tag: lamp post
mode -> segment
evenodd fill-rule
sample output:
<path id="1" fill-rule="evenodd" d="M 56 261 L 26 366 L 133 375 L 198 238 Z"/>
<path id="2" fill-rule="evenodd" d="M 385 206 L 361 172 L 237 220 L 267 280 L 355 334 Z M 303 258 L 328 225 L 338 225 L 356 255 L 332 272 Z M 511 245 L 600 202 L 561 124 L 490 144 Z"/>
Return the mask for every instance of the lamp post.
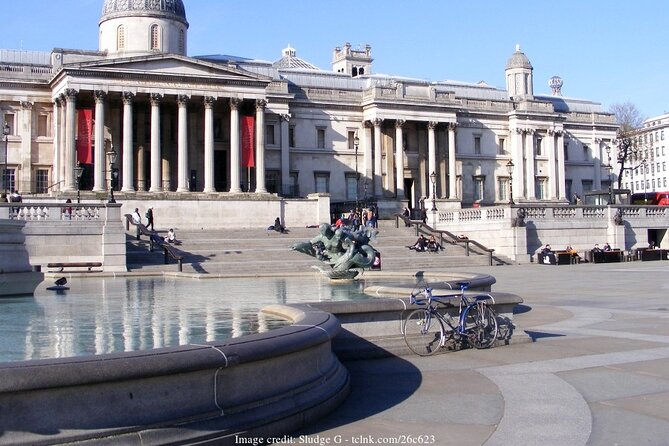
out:
<path id="1" fill-rule="evenodd" d="M 77 161 L 76 168 L 75 166 L 74 171 L 77 183 L 77 203 L 80 203 L 80 185 L 81 179 L 83 172 L 84 169 L 80 162 L 81 161 Z"/>
<path id="2" fill-rule="evenodd" d="M 611 158 L 610 154 L 611 148 L 607 145 L 605 148 L 607 154 L 608 162 L 606 166 L 604 166 L 608 169 L 609 175 L 609 205 L 613 204 L 613 188 L 612 171 L 613 167 L 611 163 Z"/>
<path id="3" fill-rule="evenodd" d="M 114 150 L 113 145 L 108 152 L 106 152 L 107 157 L 109 161 L 110 183 L 109 188 L 109 192 L 108 203 L 116 203 L 113 192 L 114 178 L 114 173 L 113 166 L 115 163 L 117 158 L 117 154 Z"/>
<path id="4" fill-rule="evenodd" d="M 509 175 L 509 204 L 514 204 L 513 197 L 513 176 L 512 178 L 513 171 L 515 166 L 511 159 L 506 163 L 506 165 L 507 171 Z"/>
<path id="5" fill-rule="evenodd" d="M 437 176 L 435 172 L 434 171 L 429 175 L 432 185 L 432 207 L 431 211 L 435 212 L 437 211 L 436 202 L 436 182 Z"/>
<path id="6" fill-rule="evenodd" d="M 5 122 L 3 127 L 4 143 L 4 164 L 5 164 L 2 178 L 4 186 L 4 191 L 5 197 L 7 197 L 8 191 L 8 153 L 7 149 L 8 145 L 8 136 L 11 130 L 8 124 Z"/>
<path id="7" fill-rule="evenodd" d="M 356 205 L 355 209 L 358 213 L 359 203 L 359 183 L 358 160 L 359 138 L 356 131 L 354 138 L 355 162 L 356 182 L 356 186 L 355 195 Z"/>

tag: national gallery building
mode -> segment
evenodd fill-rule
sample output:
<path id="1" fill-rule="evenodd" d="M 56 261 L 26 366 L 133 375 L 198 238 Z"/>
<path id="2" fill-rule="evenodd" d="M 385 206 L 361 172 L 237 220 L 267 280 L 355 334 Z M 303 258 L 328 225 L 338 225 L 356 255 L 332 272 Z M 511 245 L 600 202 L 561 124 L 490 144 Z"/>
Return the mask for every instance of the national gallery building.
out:
<path id="1" fill-rule="evenodd" d="M 576 193 L 607 188 L 610 182 L 609 159 L 616 160 L 614 141 L 617 127 L 614 116 L 602 110 L 600 103 L 561 96 L 562 79 L 550 79 L 551 94 L 536 95 L 533 67 L 519 47 L 509 57 L 504 70 L 506 85 L 502 90 L 482 82 L 430 81 L 374 73 L 371 46 L 357 48 L 347 44 L 333 49 L 331 70 L 321 69 L 298 57 L 295 49 L 287 47 L 275 62 L 221 55 L 189 56 L 187 50 L 189 25 L 183 0 L 104 0 L 99 25 L 98 50 L 55 49 L 49 53 L 0 49 L 0 113 L 3 125 L 2 190 L 19 190 L 22 195 L 69 196 L 80 188 L 82 197 L 104 199 L 110 185 L 123 197 L 137 199 L 215 197 L 219 195 L 301 197 L 316 193 L 328 193 L 333 203 L 372 200 L 388 208 L 417 207 L 434 197 L 442 208 L 515 202 L 566 202 Z"/>

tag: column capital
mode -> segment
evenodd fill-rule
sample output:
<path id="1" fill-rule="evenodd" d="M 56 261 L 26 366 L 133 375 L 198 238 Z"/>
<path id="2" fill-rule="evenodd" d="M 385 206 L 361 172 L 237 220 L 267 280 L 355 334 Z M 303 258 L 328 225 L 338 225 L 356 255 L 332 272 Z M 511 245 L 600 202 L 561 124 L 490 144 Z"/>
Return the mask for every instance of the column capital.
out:
<path id="1" fill-rule="evenodd" d="M 428 124 L 428 129 L 433 130 L 436 128 L 439 123 L 436 121 L 429 121 Z"/>
<path id="2" fill-rule="evenodd" d="M 177 97 L 177 102 L 179 106 L 184 106 L 189 102 L 190 98 L 188 95 L 183 94 L 179 94 Z"/>
<path id="3" fill-rule="evenodd" d="M 256 105 L 256 111 L 263 111 L 267 105 L 268 101 L 265 99 L 257 99 L 256 102 L 255 107 Z"/>
<path id="4" fill-rule="evenodd" d="M 241 104 L 242 102 L 242 100 L 238 98 L 230 98 L 230 106 L 231 110 L 237 110 Z"/>
<path id="5" fill-rule="evenodd" d="M 291 118 L 291 114 L 287 113 L 285 114 L 281 114 L 280 117 L 281 121 L 289 122 Z"/>
<path id="6" fill-rule="evenodd" d="M 72 102 L 76 101 L 77 95 L 78 95 L 78 91 L 74 89 L 70 88 L 69 88 L 64 91 L 63 96 L 64 94 L 64 99 L 69 102 L 71 101 Z"/>
<path id="7" fill-rule="evenodd" d="M 163 96 L 159 93 L 151 93 L 150 96 L 150 102 L 152 106 L 158 105 L 162 102 Z"/>
<path id="8" fill-rule="evenodd" d="M 398 119 L 397 119 L 395 123 L 395 127 L 399 129 L 401 129 L 404 125 L 406 122 L 406 120 Z"/>
<path id="9" fill-rule="evenodd" d="M 107 95 L 107 94 L 105 91 L 101 90 L 94 90 L 94 95 L 96 104 L 97 103 L 102 103 L 105 99 Z"/>
<path id="10" fill-rule="evenodd" d="M 127 91 L 124 91 L 122 94 L 122 100 L 124 105 L 127 105 L 132 104 L 135 95 L 131 92 Z"/>
<path id="11" fill-rule="evenodd" d="M 32 109 L 34 104 L 32 102 L 28 101 L 21 101 L 21 108 L 25 110 L 30 110 Z"/>
<path id="12" fill-rule="evenodd" d="M 372 120 L 372 123 L 374 127 L 380 127 L 382 125 L 383 121 L 384 120 L 380 118 L 376 118 Z"/>
<path id="13" fill-rule="evenodd" d="M 205 109 L 209 109 L 213 108 L 215 101 L 216 103 L 216 98 L 212 96 L 205 96 L 203 101 L 204 103 Z"/>
<path id="14" fill-rule="evenodd" d="M 447 125 L 447 129 L 450 131 L 455 131 L 457 126 L 457 123 L 455 122 L 449 122 L 445 125 Z"/>

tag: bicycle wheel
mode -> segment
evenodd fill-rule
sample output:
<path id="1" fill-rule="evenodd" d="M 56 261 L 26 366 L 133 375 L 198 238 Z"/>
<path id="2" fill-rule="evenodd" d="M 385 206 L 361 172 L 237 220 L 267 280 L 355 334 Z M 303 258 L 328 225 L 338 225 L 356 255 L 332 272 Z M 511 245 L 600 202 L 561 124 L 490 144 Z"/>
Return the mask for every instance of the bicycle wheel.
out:
<path id="1" fill-rule="evenodd" d="M 487 305 L 481 304 L 470 307 L 466 317 L 467 337 L 468 343 L 478 349 L 488 348 L 493 344 L 497 337 L 498 331 L 498 327 L 496 315 L 492 309 Z"/>
<path id="2" fill-rule="evenodd" d="M 407 317 L 404 324 L 404 339 L 408 347 L 415 353 L 421 356 L 428 356 L 434 354 L 441 346 L 443 335 L 443 326 L 440 320 L 425 309 L 418 309 L 411 312 Z"/>

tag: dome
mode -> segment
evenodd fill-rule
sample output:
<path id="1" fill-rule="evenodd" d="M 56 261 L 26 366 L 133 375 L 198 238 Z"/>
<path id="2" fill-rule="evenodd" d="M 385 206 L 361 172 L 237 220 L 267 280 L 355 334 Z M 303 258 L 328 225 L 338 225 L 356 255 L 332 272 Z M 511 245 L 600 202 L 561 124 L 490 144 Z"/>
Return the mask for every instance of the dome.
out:
<path id="1" fill-rule="evenodd" d="M 532 70 L 533 68 L 527 56 L 524 53 L 520 51 L 520 45 L 516 45 L 516 50 L 512 56 L 508 60 L 506 65 L 506 69 L 523 68 Z"/>
<path id="2" fill-rule="evenodd" d="M 122 17 L 136 17 L 138 16 L 163 18 L 177 20 L 188 26 L 188 23 L 186 19 L 185 8 L 182 0 L 105 0 L 103 5 L 100 23 L 110 19 Z"/>

